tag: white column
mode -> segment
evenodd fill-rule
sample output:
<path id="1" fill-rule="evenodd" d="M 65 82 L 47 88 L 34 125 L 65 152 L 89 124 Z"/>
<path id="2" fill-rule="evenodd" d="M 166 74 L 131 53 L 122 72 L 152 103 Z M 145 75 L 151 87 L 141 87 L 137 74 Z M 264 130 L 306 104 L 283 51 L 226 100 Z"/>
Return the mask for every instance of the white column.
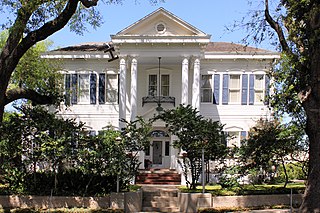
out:
<path id="1" fill-rule="evenodd" d="M 181 104 L 183 104 L 187 105 L 188 103 L 188 65 L 189 63 L 187 58 L 185 58 L 184 60 L 183 58 L 182 67 L 182 84 L 181 93 L 182 91 L 181 96 Z"/>
<path id="2" fill-rule="evenodd" d="M 119 84 L 120 82 L 119 89 L 119 119 L 123 119 L 122 118 L 126 119 L 126 60 L 122 58 L 120 61 L 120 75 L 119 77 L 120 79 Z M 125 125 L 123 122 L 119 121 L 119 127 L 120 129 L 124 127 Z"/>
<path id="3" fill-rule="evenodd" d="M 197 58 L 194 62 L 194 69 L 193 86 L 192 103 L 192 107 L 198 109 L 196 110 L 200 111 L 200 60 L 198 59 Z"/>
<path id="4" fill-rule="evenodd" d="M 131 104 L 131 113 L 130 120 L 133 121 L 136 119 L 137 113 L 137 60 L 134 58 L 133 57 L 131 64 L 131 98 L 130 102 Z"/>

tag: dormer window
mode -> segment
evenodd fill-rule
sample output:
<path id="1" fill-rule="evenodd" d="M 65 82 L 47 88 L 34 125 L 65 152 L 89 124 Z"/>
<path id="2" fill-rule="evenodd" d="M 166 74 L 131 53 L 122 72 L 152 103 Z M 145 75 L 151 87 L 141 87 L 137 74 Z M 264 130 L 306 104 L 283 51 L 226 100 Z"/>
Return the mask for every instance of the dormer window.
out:
<path id="1" fill-rule="evenodd" d="M 166 27 L 164 23 L 160 22 L 162 23 L 158 23 L 156 26 L 156 31 L 159 33 L 164 33 L 166 31 Z"/>

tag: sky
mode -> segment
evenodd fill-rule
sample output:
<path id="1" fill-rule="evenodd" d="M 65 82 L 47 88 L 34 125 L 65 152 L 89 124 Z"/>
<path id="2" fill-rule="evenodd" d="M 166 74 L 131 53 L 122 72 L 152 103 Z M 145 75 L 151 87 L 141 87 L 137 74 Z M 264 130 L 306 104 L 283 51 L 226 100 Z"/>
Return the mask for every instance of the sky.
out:
<path id="1" fill-rule="evenodd" d="M 162 7 L 200 30 L 211 35 L 211 41 L 223 41 L 227 42 L 240 43 L 242 38 L 247 34 L 245 30 L 239 30 L 232 32 L 226 30 L 226 26 L 231 26 L 235 20 L 240 20 L 247 15 L 248 11 L 258 8 L 258 6 L 253 4 L 250 8 L 246 0 L 167 0 L 163 3 L 153 5 L 147 0 L 124 0 L 123 4 L 115 4 L 109 5 L 103 4 L 100 0 L 98 5 L 99 9 L 103 15 L 104 23 L 101 27 L 96 30 L 88 26 L 88 32 L 84 32 L 83 36 L 77 35 L 69 30 L 68 26 L 48 38 L 53 42 L 52 49 L 88 42 L 107 42 L 111 40 L 110 35 L 113 35 L 130 25 L 161 7 Z M 257 47 L 268 49 L 274 49 L 267 42 Z"/>

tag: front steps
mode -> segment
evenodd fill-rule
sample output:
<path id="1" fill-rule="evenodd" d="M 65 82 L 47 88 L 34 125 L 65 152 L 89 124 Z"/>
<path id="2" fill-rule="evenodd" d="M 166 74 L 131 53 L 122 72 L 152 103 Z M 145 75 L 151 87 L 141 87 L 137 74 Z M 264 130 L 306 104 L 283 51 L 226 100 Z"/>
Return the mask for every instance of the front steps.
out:
<path id="1" fill-rule="evenodd" d="M 139 173 L 136 178 L 136 184 L 144 184 L 163 185 L 181 185 L 181 175 L 174 170 L 170 169 L 150 169 L 148 170 L 140 170 Z"/>
<path id="2" fill-rule="evenodd" d="M 157 185 L 159 186 L 151 185 L 143 185 L 142 188 L 143 193 L 142 212 L 180 212 L 180 209 L 178 205 L 178 189 L 174 186 L 169 186 Z"/>

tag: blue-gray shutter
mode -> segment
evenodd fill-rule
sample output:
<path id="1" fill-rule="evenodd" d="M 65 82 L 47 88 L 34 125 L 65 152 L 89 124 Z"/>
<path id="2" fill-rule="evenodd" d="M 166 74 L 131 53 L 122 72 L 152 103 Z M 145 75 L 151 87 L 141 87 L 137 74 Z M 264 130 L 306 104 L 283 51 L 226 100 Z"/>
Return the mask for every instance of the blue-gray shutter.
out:
<path id="1" fill-rule="evenodd" d="M 96 104 L 96 90 L 97 90 L 96 88 L 97 78 L 96 74 L 92 74 L 94 73 L 90 74 L 90 104 Z"/>
<path id="2" fill-rule="evenodd" d="M 254 103 L 254 74 L 250 74 L 249 77 L 249 105 L 253 105 Z"/>
<path id="3" fill-rule="evenodd" d="M 242 141 L 247 138 L 247 132 L 245 131 L 241 131 L 240 136 L 240 142 L 242 145 Z"/>
<path id="4" fill-rule="evenodd" d="M 104 104 L 105 102 L 105 90 L 106 92 L 105 83 L 105 75 L 106 74 L 103 73 L 99 74 L 99 104 Z"/>
<path id="5" fill-rule="evenodd" d="M 118 74 L 118 89 L 117 93 L 118 93 L 117 98 L 117 102 L 119 105 L 120 101 L 119 103 L 120 99 L 120 74 Z"/>
<path id="6" fill-rule="evenodd" d="M 229 88 L 228 89 L 229 75 L 227 74 L 223 74 L 223 84 L 222 99 L 222 103 L 223 105 L 227 105 L 228 104 Z"/>
<path id="7" fill-rule="evenodd" d="M 241 131 L 241 135 L 240 138 L 241 140 L 246 139 L 247 135 L 247 132 L 245 131 Z"/>
<path id="8" fill-rule="evenodd" d="M 248 76 L 247 74 L 243 74 L 242 77 L 242 91 L 241 104 L 243 105 L 247 105 L 248 101 L 247 102 L 248 98 Z"/>
<path id="9" fill-rule="evenodd" d="M 267 105 L 269 104 L 269 100 L 267 99 L 269 99 L 270 87 L 269 89 L 270 85 L 270 80 L 269 76 L 265 75 L 265 102 L 263 102 Z"/>
<path id="10" fill-rule="evenodd" d="M 76 74 L 72 74 L 71 79 L 72 77 L 71 82 L 72 80 L 71 85 L 71 103 L 73 104 L 77 104 L 77 92 L 78 88 L 77 90 L 78 86 L 78 75 Z"/>
<path id="11" fill-rule="evenodd" d="M 215 74 L 214 77 L 214 86 L 213 99 L 213 103 L 218 105 L 219 103 L 220 87 L 220 74 Z"/>
<path id="12" fill-rule="evenodd" d="M 69 105 L 71 104 L 70 101 L 70 94 L 71 82 L 71 78 L 70 74 L 65 74 L 65 105 Z"/>

